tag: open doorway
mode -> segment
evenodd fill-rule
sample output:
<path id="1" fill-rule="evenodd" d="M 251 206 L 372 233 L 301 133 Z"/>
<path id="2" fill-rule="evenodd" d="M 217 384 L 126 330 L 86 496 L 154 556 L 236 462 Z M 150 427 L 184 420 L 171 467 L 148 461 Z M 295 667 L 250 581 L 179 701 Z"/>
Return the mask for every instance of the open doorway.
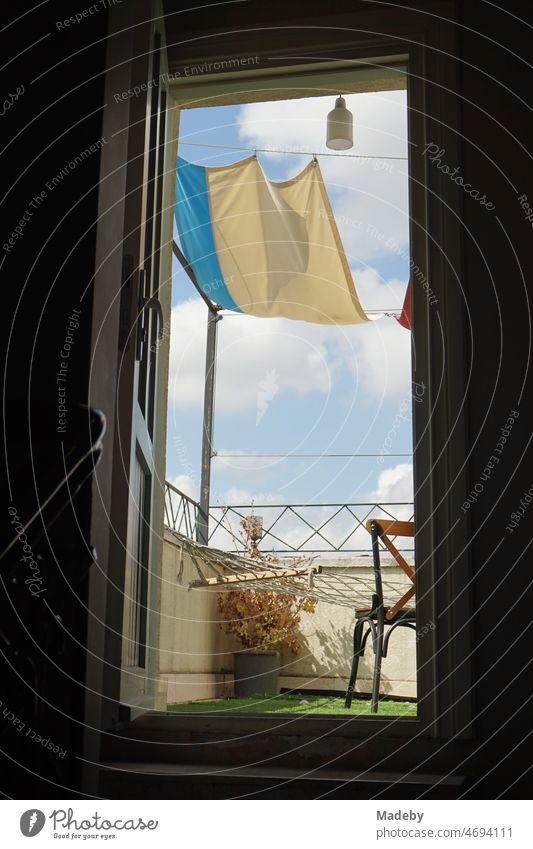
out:
<path id="1" fill-rule="evenodd" d="M 238 701 L 235 697 L 234 651 L 250 652 L 249 631 L 261 631 L 264 612 L 259 600 L 273 595 L 267 586 L 250 590 L 240 583 L 229 592 L 218 585 L 185 591 L 198 577 L 184 569 L 180 535 L 195 538 L 200 498 L 207 308 L 180 265 L 174 267 L 167 449 L 167 524 L 164 580 L 172 581 L 178 557 L 178 583 L 163 593 L 160 668 L 170 710 L 251 710 L 255 712 L 342 713 L 353 655 L 354 589 L 369 596 L 373 579 L 372 542 L 366 523 L 372 518 L 413 520 L 412 406 L 425 392 L 411 378 L 411 335 L 400 319 L 413 266 L 410 258 L 407 90 L 398 86 L 380 91 L 353 93 L 345 100 L 355 119 L 355 147 L 336 154 L 325 146 L 326 117 L 334 102 L 331 95 L 187 109 L 180 114 L 179 157 L 204 168 L 226 166 L 255 154 L 269 181 L 291 181 L 316 155 L 359 297 L 370 321 L 364 325 L 323 326 L 284 318 L 261 318 L 223 309 L 218 334 L 209 509 L 209 547 L 246 554 L 246 520 L 252 516 L 261 521 L 261 553 L 284 564 L 306 557 L 339 581 L 324 592 L 316 580 L 312 592 L 297 591 L 289 603 L 281 601 L 282 618 L 293 617 L 292 639 L 269 645 L 279 632 L 263 632 L 261 649 L 280 648 L 276 695 Z M 381 671 L 380 711 L 404 716 L 416 714 L 416 637 L 406 629 L 397 629 Z M 374 658 L 369 648 L 359 666 L 351 712 L 367 714 Z M 406 582 L 393 557 L 383 562 L 387 588 L 393 592 Z M 413 539 L 396 545 L 407 562 L 413 562 Z M 248 617 L 256 623 L 242 638 L 242 622 Z"/>

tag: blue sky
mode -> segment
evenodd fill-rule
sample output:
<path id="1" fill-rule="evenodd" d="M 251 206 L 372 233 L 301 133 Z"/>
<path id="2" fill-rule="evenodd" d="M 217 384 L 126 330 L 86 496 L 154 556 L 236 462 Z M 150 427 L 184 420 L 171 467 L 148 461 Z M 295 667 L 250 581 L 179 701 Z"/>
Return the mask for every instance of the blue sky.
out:
<path id="1" fill-rule="evenodd" d="M 325 327 L 282 319 L 264 319 L 226 314 L 219 326 L 219 343 L 214 446 L 219 454 L 246 454 L 245 458 L 214 458 L 212 469 L 212 503 L 281 502 L 314 503 L 377 500 L 409 500 L 412 490 L 411 458 L 390 456 L 411 453 L 410 334 L 387 316 L 367 326 Z M 257 153 L 268 178 L 281 181 L 297 174 L 316 151 L 360 298 L 366 309 L 400 309 L 408 277 L 408 239 L 407 162 L 319 156 L 325 149 L 325 119 L 334 99 L 321 97 L 296 101 L 186 110 L 180 118 L 180 156 L 201 165 L 219 165 L 237 161 L 248 153 L 189 146 L 182 142 L 307 150 L 299 156 Z M 179 265 L 174 260 L 167 454 L 167 478 L 196 498 L 199 489 L 206 309 Z M 351 95 L 346 99 L 355 119 L 355 146 L 349 153 L 403 157 L 407 154 L 405 92 Z M 298 458 L 296 454 L 382 454 L 377 458 Z M 255 454 L 290 454 L 288 459 L 262 459 Z"/>

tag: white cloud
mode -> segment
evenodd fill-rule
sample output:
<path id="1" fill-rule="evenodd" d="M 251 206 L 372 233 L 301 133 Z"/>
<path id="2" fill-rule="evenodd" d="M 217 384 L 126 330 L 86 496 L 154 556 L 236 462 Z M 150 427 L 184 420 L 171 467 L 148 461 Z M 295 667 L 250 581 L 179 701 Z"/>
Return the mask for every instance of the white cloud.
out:
<path id="1" fill-rule="evenodd" d="M 382 279 L 376 269 L 370 266 L 364 269 L 360 269 L 353 273 L 358 295 L 365 310 L 400 311 L 403 305 L 406 288 L 406 281 L 395 278 L 388 280 Z"/>
<path id="2" fill-rule="evenodd" d="M 169 524 L 174 529 L 183 533 L 188 533 L 194 524 L 194 508 L 190 503 L 183 500 L 180 495 L 172 490 L 169 490 L 165 498 L 165 524 Z M 198 500 L 198 488 L 193 478 L 186 474 L 182 474 L 169 478 L 169 482 L 181 493 L 187 495 L 194 500 Z"/>
<path id="3" fill-rule="evenodd" d="M 279 394 L 288 391 L 302 395 L 314 392 L 326 395 L 331 391 L 340 362 L 332 353 L 330 331 L 320 326 L 281 319 L 259 319 L 249 316 L 237 315 L 225 317 L 219 326 L 216 395 L 216 412 L 232 413 L 250 409 L 257 410 L 261 388 L 268 374 L 274 372 Z M 189 408 L 199 408 L 203 403 L 206 331 L 206 307 L 197 299 L 183 302 L 173 308 L 172 315 L 169 394 L 172 403 Z"/>
<path id="4" fill-rule="evenodd" d="M 255 470 L 264 466 L 265 462 L 257 453 L 233 448 L 226 448 L 220 447 L 213 458 L 213 462 L 219 467 L 237 468 L 245 470 Z"/>
<path id="5" fill-rule="evenodd" d="M 291 545 L 297 547 L 306 541 L 306 548 L 327 549 L 327 543 L 318 534 L 312 538 L 312 528 L 322 528 L 321 532 L 334 546 L 370 552 L 371 546 L 370 536 L 364 525 L 367 518 L 390 517 L 390 511 L 399 519 L 410 519 L 412 514 L 413 488 L 413 467 L 411 463 L 401 463 L 381 471 L 376 489 L 360 501 L 391 505 L 398 502 L 409 502 L 405 507 L 389 508 L 388 512 L 372 510 L 365 504 L 354 510 L 360 525 L 350 512 L 344 510 L 336 515 L 338 508 L 330 505 L 312 506 L 297 509 L 306 522 L 291 512 L 283 513 L 279 508 L 268 506 L 286 503 L 286 498 L 276 493 L 252 491 L 248 489 L 231 487 L 219 495 L 216 502 L 222 506 L 231 505 L 251 505 L 248 512 L 245 508 L 240 511 L 245 514 L 252 510 L 263 517 L 263 525 L 266 530 L 276 521 L 271 536 L 266 536 L 262 547 L 266 550 L 273 548 L 279 550 Z M 230 513 L 224 515 L 222 526 L 217 531 L 215 545 L 222 548 L 234 548 L 233 536 L 240 539 L 239 515 Z M 222 512 L 216 508 L 211 513 L 218 520 L 222 518 Z"/>
<path id="6" fill-rule="evenodd" d="M 250 491 L 230 487 L 220 500 L 220 505 L 234 504 L 245 505 L 238 513 L 226 512 L 216 508 L 210 512 L 216 521 L 223 519 L 214 534 L 215 546 L 228 549 L 234 548 L 234 539 L 240 540 L 240 514 L 248 515 L 253 508 L 255 514 L 262 517 L 265 531 L 272 527 L 271 533 L 266 533 L 260 546 L 265 552 L 270 550 L 281 551 L 302 546 L 305 552 L 322 551 L 321 557 L 335 555 L 335 547 L 342 547 L 341 552 L 349 550 L 371 553 L 371 538 L 364 525 L 367 518 L 389 515 L 379 510 L 372 510 L 366 505 L 352 507 L 356 518 L 346 509 L 339 513 L 337 505 L 312 506 L 297 509 L 299 516 L 269 504 L 284 504 L 287 499 L 273 494 L 256 493 L 255 497 Z M 410 508 L 399 508 L 394 513 L 399 518 L 410 518 Z M 320 533 L 313 534 L 313 529 L 320 529 Z"/>
<path id="7" fill-rule="evenodd" d="M 206 308 L 202 301 L 194 298 L 181 302 L 172 308 L 171 319 L 169 392 L 170 402 L 185 407 L 201 407 L 203 402 L 206 336 Z"/>
<path id="8" fill-rule="evenodd" d="M 244 536 L 240 523 L 240 514 L 248 515 L 252 512 L 263 517 L 263 526 L 268 527 L 274 520 L 280 510 L 269 508 L 261 509 L 259 514 L 253 505 L 259 505 L 280 504 L 284 502 L 284 498 L 277 493 L 252 491 L 233 486 L 221 493 L 214 493 L 211 500 L 212 505 L 220 505 L 220 508 L 213 506 L 210 512 L 212 525 L 214 526 L 214 520 L 219 523 L 214 531 L 211 544 L 222 549 L 231 550 L 244 544 Z M 226 512 L 220 509 L 228 505 L 244 505 L 244 509 L 239 510 L 238 513 Z"/>
<path id="9" fill-rule="evenodd" d="M 304 151 L 310 153 L 331 152 L 326 146 L 326 118 L 334 103 L 334 98 L 328 95 L 323 97 L 312 97 L 294 100 L 281 100 L 263 103 L 248 103 L 241 108 L 238 118 L 240 137 L 251 146 Z M 348 152 L 369 155 L 406 155 L 407 126 L 406 121 L 406 90 L 362 93 L 344 95 L 347 106 L 354 115 L 354 147 Z M 281 155 L 268 153 L 280 160 L 284 159 Z"/>
<path id="10" fill-rule="evenodd" d="M 334 206 L 336 218 L 347 255 L 351 262 L 362 262 L 392 252 L 386 241 L 392 239 L 401 254 L 408 246 L 408 191 L 407 162 L 396 160 L 344 158 L 337 156 L 322 156 L 320 166 Z M 260 153 L 268 177 L 268 160 L 273 159 L 285 167 L 285 178 L 293 176 L 308 162 L 310 153 L 332 152 L 325 147 L 326 116 L 334 104 L 331 96 L 295 100 L 248 104 L 242 107 L 238 118 L 240 135 L 244 143 L 252 147 L 310 151 L 300 157 Z M 405 90 L 346 95 L 347 106 L 354 114 L 355 146 L 347 153 L 373 156 L 405 156 L 407 152 L 407 111 Z"/>
<path id="11" fill-rule="evenodd" d="M 231 470 L 233 473 L 238 472 L 258 472 L 264 474 L 265 470 L 270 469 L 280 464 L 279 458 L 274 458 L 264 457 L 256 453 L 239 449 L 221 447 L 217 451 L 213 458 L 213 467 L 217 472 L 223 470 Z"/>
<path id="12" fill-rule="evenodd" d="M 268 427 L 268 414 L 264 410 L 262 390 L 269 374 L 275 374 L 276 388 L 268 405 L 282 403 L 283 394 L 289 392 L 301 395 L 316 393 L 328 397 L 344 370 L 355 376 L 360 391 L 372 399 L 400 398 L 409 392 L 411 334 L 390 317 L 362 325 L 336 327 L 310 324 L 275 318 L 263 319 L 240 315 L 227 315 L 219 325 L 216 394 L 216 413 L 231 413 L 254 410 L 257 427 Z M 203 405 L 206 333 L 206 308 L 199 299 L 192 299 L 175 305 L 172 311 L 169 395 L 171 403 L 181 408 L 200 409 Z M 362 301 L 367 309 L 400 309 L 405 292 L 405 283 L 399 280 L 381 281 L 376 270 L 370 268 L 357 275 Z M 260 409 L 265 415 L 257 416 Z"/>
<path id="13" fill-rule="evenodd" d="M 253 492 L 249 490 L 233 486 L 227 489 L 217 500 L 223 505 L 230 505 L 275 504 L 279 504 L 284 502 L 284 497 L 276 493 L 266 492 Z"/>
<path id="14" fill-rule="evenodd" d="M 335 334 L 336 353 L 342 360 L 345 368 L 351 372 L 363 394 L 374 401 L 402 398 L 410 393 L 411 373 L 411 334 L 393 318 L 376 316 L 376 320 L 364 325 L 345 326 Z M 357 275 L 356 283 L 364 308 L 368 310 L 399 311 L 402 307 L 407 283 L 398 279 L 382 280 L 376 269 L 369 267 Z"/>
<path id="15" fill-rule="evenodd" d="M 371 494 L 371 499 L 379 503 L 394 502 L 413 502 L 413 467 L 411 463 L 401 463 L 391 468 L 385 469 L 379 474 L 377 489 Z"/>
<path id="16" fill-rule="evenodd" d="M 390 318 L 364 326 L 329 327 L 277 319 L 262 320 L 246 316 L 226 317 L 219 326 L 216 413 L 230 413 L 255 410 L 257 426 L 268 426 L 267 406 L 282 403 L 283 393 L 328 395 L 344 369 L 357 376 L 360 389 L 372 399 L 403 396 L 410 388 L 410 334 Z M 408 226 L 407 178 L 401 176 L 405 163 L 322 157 L 321 166 L 334 206 L 336 217 L 363 307 L 372 310 L 400 310 L 405 292 L 406 280 L 381 280 L 378 271 L 366 262 L 378 256 L 407 256 Z M 239 110 L 239 133 L 246 146 L 324 151 L 326 114 L 333 106 L 333 97 L 321 97 L 299 100 L 246 104 Z M 170 402 L 180 407 L 200 409 L 203 403 L 206 325 L 206 310 L 198 298 L 178 304 L 172 311 Z M 346 98 L 355 120 L 355 153 L 406 155 L 406 93 L 400 91 L 351 95 Z M 265 155 L 285 164 L 285 177 L 297 173 L 310 157 Z M 398 247 L 393 250 L 385 244 L 390 237 Z"/>
<path id="17" fill-rule="evenodd" d="M 198 497 L 198 486 L 196 481 L 188 474 L 180 474 L 176 476 L 169 478 L 169 482 L 181 492 L 196 500 Z"/>
<path id="18" fill-rule="evenodd" d="M 368 398 L 375 400 L 397 399 L 409 394 L 411 377 L 410 372 L 410 355 L 411 335 L 392 318 L 384 318 L 365 325 L 350 329 L 338 339 L 340 347 L 343 351 L 347 368 L 353 373 L 359 387 Z"/>

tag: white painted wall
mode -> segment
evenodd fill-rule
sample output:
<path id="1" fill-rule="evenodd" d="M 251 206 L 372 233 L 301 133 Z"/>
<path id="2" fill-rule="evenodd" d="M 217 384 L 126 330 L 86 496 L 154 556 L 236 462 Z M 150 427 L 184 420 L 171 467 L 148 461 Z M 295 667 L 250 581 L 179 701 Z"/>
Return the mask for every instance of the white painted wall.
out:
<path id="1" fill-rule="evenodd" d="M 240 648 L 239 644 L 223 633 L 218 624 L 217 591 L 203 589 L 187 590 L 188 583 L 199 576 L 188 554 L 182 552 L 177 540 L 169 531 L 165 531 L 160 630 L 160 674 L 162 686 L 167 688 L 167 703 L 230 696 L 233 692 L 233 651 Z M 318 602 L 315 614 L 301 614 L 301 653 L 296 657 L 284 650 L 281 655 L 280 687 L 334 690 L 346 690 L 351 661 L 354 615 L 349 608 Z M 415 697 L 416 691 L 415 632 L 398 628 L 392 636 L 389 655 L 382 663 L 382 693 Z M 356 690 L 370 692 L 373 663 L 373 653 L 368 642 L 365 657 L 360 663 Z M 354 559 L 352 570 L 355 579 L 358 575 L 367 584 L 372 574 L 370 557 Z M 399 589 L 410 585 L 397 566 L 383 565 L 383 571 L 388 581 L 397 582 Z"/>

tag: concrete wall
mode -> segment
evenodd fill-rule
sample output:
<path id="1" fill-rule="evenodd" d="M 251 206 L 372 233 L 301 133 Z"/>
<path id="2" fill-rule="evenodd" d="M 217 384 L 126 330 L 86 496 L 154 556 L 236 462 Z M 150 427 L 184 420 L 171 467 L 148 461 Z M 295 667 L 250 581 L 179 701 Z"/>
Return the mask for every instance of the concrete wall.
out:
<path id="1" fill-rule="evenodd" d="M 176 539 L 169 531 L 165 531 L 161 600 L 160 639 L 160 673 L 161 683 L 167 686 L 167 701 L 172 702 L 221 697 L 232 694 L 233 682 L 233 660 L 232 655 L 233 645 L 219 627 L 216 601 L 218 592 L 204 589 L 187 590 L 189 582 L 198 578 L 198 573 L 189 556 L 181 550 Z"/>
<path id="2" fill-rule="evenodd" d="M 215 591 L 203 589 L 187 590 L 188 582 L 199 577 L 190 556 L 181 550 L 177 540 L 169 531 L 165 531 L 160 632 L 160 676 L 162 688 L 167 687 L 167 703 L 233 696 L 233 651 L 240 648 L 239 644 L 223 633 L 219 626 Z M 319 601 L 314 614 L 301 614 L 301 653 L 296 657 L 286 650 L 280 654 L 280 687 L 334 690 L 346 690 L 350 670 L 354 619 L 352 609 Z M 382 663 L 382 693 L 416 697 L 415 633 L 407 629 L 397 629 L 391 640 L 389 656 Z M 369 693 L 373 666 L 373 654 L 369 643 L 365 657 L 360 664 L 356 690 Z M 354 559 L 350 572 L 366 587 L 370 584 L 372 574 L 370 557 Z M 407 580 L 398 567 L 383 565 L 384 579 L 398 586 L 399 595 Z M 328 565 L 335 567 L 335 561 L 328 561 Z M 361 598 L 370 597 L 365 590 Z"/>
<path id="3" fill-rule="evenodd" d="M 314 614 L 301 614 L 301 653 L 295 656 L 284 650 L 281 656 L 280 686 L 311 689 L 346 690 L 351 667 L 354 620 L 353 611 L 347 607 L 319 602 Z M 381 692 L 401 696 L 416 697 L 416 633 L 411 629 L 399 628 L 392 634 L 388 656 L 382 661 Z M 359 664 L 356 691 L 367 693 L 371 690 L 373 667 L 373 654 L 369 637 L 364 657 Z M 370 585 L 372 571 L 369 558 L 356 558 L 350 572 L 355 581 L 360 581 L 366 587 Z M 390 579 L 399 587 L 398 598 L 408 585 L 398 567 L 383 565 L 383 575 Z M 371 599 L 368 594 L 362 590 L 362 598 Z"/>

